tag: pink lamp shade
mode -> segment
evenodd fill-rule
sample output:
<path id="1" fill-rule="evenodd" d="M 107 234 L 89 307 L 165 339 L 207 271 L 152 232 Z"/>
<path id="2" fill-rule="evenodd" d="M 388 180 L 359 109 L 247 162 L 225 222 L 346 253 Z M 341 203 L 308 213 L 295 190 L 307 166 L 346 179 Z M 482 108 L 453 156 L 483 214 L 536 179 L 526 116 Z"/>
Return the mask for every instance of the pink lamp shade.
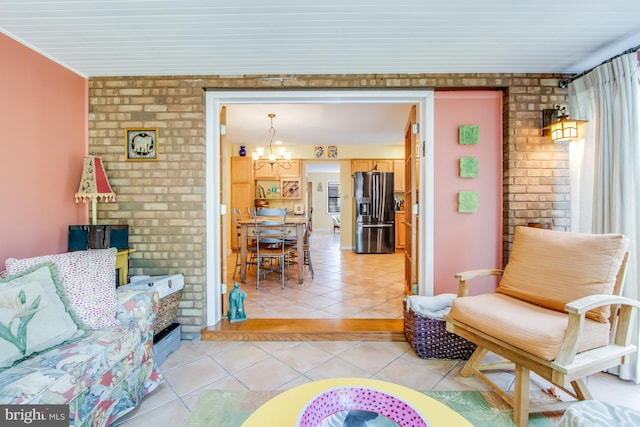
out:
<path id="1" fill-rule="evenodd" d="M 98 156 L 91 155 L 84 157 L 84 162 L 82 175 L 80 185 L 78 191 L 75 195 L 76 204 L 80 201 L 85 202 L 90 199 L 92 203 L 92 224 L 97 224 L 97 199 L 104 202 L 115 201 L 115 194 L 111 188 L 101 160 Z"/>

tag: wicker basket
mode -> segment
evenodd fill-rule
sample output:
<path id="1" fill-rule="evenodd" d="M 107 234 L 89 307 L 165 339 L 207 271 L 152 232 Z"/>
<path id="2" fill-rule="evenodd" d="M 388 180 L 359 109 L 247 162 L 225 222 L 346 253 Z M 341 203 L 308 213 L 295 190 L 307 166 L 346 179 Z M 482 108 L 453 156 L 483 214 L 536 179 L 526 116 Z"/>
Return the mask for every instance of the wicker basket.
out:
<path id="1" fill-rule="evenodd" d="M 407 340 L 419 356 L 423 358 L 448 359 L 461 359 L 465 360 L 469 359 L 476 347 L 476 345 L 457 335 L 446 331 L 446 321 L 439 319 L 435 319 L 419 315 L 412 310 L 407 310 L 405 301 L 404 320 L 404 333 Z"/>
<path id="2" fill-rule="evenodd" d="M 160 299 L 160 304 L 156 319 L 156 323 L 154 331 L 154 335 L 156 335 L 174 322 L 177 316 L 178 308 L 182 294 L 182 290 L 178 290 Z"/>

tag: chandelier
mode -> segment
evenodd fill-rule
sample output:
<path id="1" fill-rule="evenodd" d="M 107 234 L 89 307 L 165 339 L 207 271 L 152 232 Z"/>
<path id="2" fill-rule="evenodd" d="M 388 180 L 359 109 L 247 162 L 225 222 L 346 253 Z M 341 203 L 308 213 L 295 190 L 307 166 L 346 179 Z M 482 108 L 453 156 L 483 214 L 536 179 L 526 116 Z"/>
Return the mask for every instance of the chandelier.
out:
<path id="1" fill-rule="evenodd" d="M 274 114 L 269 112 L 268 117 L 270 120 L 270 126 L 269 131 L 270 135 L 269 146 L 269 153 L 267 158 L 267 162 L 260 162 L 259 160 L 265 159 L 264 147 L 257 147 L 255 151 L 251 154 L 254 161 L 253 169 L 257 170 L 268 164 L 273 168 L 274 164 L 278 164 L 281 168 L 286 169 L 291 168 L 290 159 L 291 161 L 291 153 L 287 152 L 283 147 L 278 147 L 278 158 L 273 152 L 274 139 L 276 131 L 273 125 L 273 119 L 277 116 Z M 280 144 L 280 142 L 276 141 L 276 145 Z"/>

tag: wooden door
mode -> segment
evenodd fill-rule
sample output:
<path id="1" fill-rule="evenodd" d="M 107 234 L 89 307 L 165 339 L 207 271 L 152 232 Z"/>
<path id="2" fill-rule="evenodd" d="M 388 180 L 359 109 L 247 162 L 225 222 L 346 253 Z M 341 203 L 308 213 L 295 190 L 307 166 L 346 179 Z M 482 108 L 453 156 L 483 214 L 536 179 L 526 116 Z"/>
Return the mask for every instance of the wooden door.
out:
<path id="1" fill-rule="evenodd" d="M 405 235 L 406 232 L 404 224 L 404 218 L 405 216 L 404 211 L 396 211 L 395 216 L 395 221 L 396 227 L 395 231 L 396 243 L 396 251 L 404 253 L 405 244 L 406 240 Z"/>
<path id="2" fill-rule="evenodd" d="M 313 226 L 313 220 L 312 216 L 313 212 L 313 183 L 311 182 L 307 182 L 307 211 L 306 213 L 308 221 L 308 225 L 307 223 L 309 233 L 312 232 Z"/>
<path id="3" fill-rule="evenodd" d="M 417 154 L 419 149 L 417 137 L 415 132 L 417 120 L 416 106 L 412 106 L 405 129 L 405 151 L 404 196 L 405 214 L 403 224 L 404 228 L 405 240 L 404 254 L 405 256 L 405 294 L 409 295 L 413 294 L 413 284 L 417 284 L 418 276 L 418 257 L 417 248 L 418 244 L 417 225 L 417 216 L 414 207 L 418 203 L 417 194 L 417 176 L 418 178 L 417 168 L 419 159 Z"/>

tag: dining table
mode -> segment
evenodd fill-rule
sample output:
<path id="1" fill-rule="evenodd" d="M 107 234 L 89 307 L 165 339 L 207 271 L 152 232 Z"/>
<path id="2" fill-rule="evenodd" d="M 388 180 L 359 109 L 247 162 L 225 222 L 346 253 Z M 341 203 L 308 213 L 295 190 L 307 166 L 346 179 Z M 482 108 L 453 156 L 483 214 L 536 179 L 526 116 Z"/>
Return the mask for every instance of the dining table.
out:
<path id="1" fill-rule="evenodd" d="M 240 270 L 240 279 L 242 283 L 246 283 L 247 260 L 248 250 L 248 242 L 256 239 L 255 219 L 243 219 L 237 222 L 240 227 L 240 247 L 241 251 Z M 290 239 L 296 238 L 296 247 L 302 249 L 304 246 L 304 235 L 307 224 L 307 218 L 303 215 L 295 215 L 291 216 L 287 215 L 285 219 L 285 231 Z M 298 261 L 298 283 L 303 284 L 304 263 Z"/>

